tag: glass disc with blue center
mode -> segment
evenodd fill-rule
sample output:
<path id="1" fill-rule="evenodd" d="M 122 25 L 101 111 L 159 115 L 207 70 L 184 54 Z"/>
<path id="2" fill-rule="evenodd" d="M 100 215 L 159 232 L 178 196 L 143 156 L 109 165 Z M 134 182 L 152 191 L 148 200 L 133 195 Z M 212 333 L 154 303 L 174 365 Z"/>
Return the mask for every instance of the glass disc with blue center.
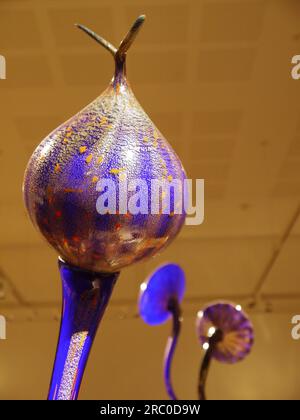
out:
<path id="1" fill-rule="evenodd" d="M 150 325 L 155 325 L 163 323 L 170 318 L 171 313 L 168 309 L 169 302 L 173 299 L 177 299 L 180 303 L 183 298 L 185 290 L 185 275 L 183 269 L 177 264 L 169 263 L 171 264 L 166 264 L 160 267 L 152 273 L 150 277 L 140 287 L 139 309 L 140 315 L 145 322 Z"/>

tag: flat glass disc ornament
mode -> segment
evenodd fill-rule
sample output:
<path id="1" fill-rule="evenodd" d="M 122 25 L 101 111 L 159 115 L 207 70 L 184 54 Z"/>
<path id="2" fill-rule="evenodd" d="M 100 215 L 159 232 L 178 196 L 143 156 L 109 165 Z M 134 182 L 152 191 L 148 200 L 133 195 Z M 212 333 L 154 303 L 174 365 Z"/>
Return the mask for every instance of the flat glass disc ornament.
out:
<path id="1" fill-rule="evenodd" d="M 175 299 L 180 303 L 183 298 L 185 290 L 185 275 L 181 267 L 176 264 L 166 264 L 157 269 L 140 287 L 141 291 L 139 301 L 139 309 L 140 315 L 145 322 L 150 325 L 155 325 L 160 324 L 166 321 L 171 317 L 171 313 L 168 307 L 170 300 Z"/>
<path id="2" fill-rule="evenodd" d="M 217 302 L 207 306 L 197 314 L 196 327 L 197 334 L 205 353 L 200 366 L 198 381 L 198 392 L 199 400 L 206 400 L 206 395 L 205 386 L 212 357 L 220 362 L 233 364 L 245 358 L 250 351 L 253 344 L 253 328 L 252 324 L 246 315 L 242 310 L 241 306 L 225 302 Z"/>
<path id="3" fill-rule="evenodd" d="M 180 304 L 183 298 L 185 290 L 185 276 L 184 272 L 180 266 L 174 263 L 170 263 L 162 266 L 155 270 L 145 282 L 140 286 L 139 309 L 141 318 L 149 325 L 157 325 L 163 323 L 172 317 L 172 331 L 168 338 L 164 356 L 164 380 L 167 393 L 172 400 L 177 400 L 177 396 L 174 390 L 171 378 L 171 367 L 175 351 L 180 333 L 182 320 Z"/>
<path id="4" fill-rule="evenodd" d="M 208 306 L 198 313 L 196 324 L 197 335 L 202 345 L 205 347 L 213 333 L 218 330 L 221 334 L 220 340 L 216 343 L 212 352 L 212 357 L 221 362 L 226 363 L 235 363 L 245 358 L 250 351 L 254 340 L 253 326 L 246 314 L 242 311 L 240 306 L 229 303 L 220 302 Z"/>

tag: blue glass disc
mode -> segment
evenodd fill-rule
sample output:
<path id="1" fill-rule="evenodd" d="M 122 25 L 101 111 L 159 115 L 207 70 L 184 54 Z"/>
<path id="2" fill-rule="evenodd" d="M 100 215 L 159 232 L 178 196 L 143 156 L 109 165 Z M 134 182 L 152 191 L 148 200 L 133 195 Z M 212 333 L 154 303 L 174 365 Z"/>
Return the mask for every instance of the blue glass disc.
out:
<path id="1" fill-rule="evenodd" d="M 155 270 L 145 282 L 140 286 L 139 312 L 142 319 L 149 325 L 157 325 L 162 323 L 169 319 L 171 315 L 168 309 L 168 302 L 172 297 L 176 298 L 180 303 L 183 298 L 185 290 L 185 275 L 183 269 L 177 264 L 170 263 L 162 266 Z"/>

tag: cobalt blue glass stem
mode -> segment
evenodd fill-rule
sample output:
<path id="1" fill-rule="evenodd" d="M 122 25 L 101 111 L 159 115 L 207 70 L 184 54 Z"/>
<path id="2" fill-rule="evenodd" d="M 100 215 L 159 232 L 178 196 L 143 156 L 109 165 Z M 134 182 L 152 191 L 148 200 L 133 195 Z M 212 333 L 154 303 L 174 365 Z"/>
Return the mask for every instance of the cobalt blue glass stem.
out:
<path id="1" fill-rule="evenodd" d="M 102 318 L 119 274 L 120 273 L 100 273 L 85 271 L 70 265 L 59 259 L 59 268 L 62 282 L 63 296 L 62 314 L 60 331 L 52 377 L 48 396 L 48 400 L 76 400 L 78 396 L 80 386 L 92 344 L 99 324 Z"/>
<path id="2" fill-rule="evenodd" d="M 171 379 L 171 367 L 172 363 L 180 332 L 181 326 L 181 312 L 178 300 L 177 298 L 171 298 L 168 305 L 168 309 L 171 313 L 173 322 L 172 329 L 172 334 L 168 339 L 166 348 L 165 352 L 164 365 L 164 379 L 167 392 L 169 396 L 173 401 L 178 399 L 174 391 Z"/>

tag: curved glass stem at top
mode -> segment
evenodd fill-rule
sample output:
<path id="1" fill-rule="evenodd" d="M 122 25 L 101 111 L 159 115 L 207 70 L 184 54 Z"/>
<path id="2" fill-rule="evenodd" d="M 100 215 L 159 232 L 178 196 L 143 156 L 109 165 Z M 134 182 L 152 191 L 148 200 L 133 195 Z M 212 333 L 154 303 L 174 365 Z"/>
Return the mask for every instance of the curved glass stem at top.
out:
<path id="1" fill-rule="evenodd" d="M 59 268 L 62 282 L 63 296 L 62 314 L 60 330 L 55 360 L 49 392 L 48 396 L 48 400 L 76 400 L 78 396 L 79 391 L 84 372 L 94 338 L 108 303 L 119 273 L 96 273 L 82 270 L 76 267 L 71 266 L 59 259 Z"/>

